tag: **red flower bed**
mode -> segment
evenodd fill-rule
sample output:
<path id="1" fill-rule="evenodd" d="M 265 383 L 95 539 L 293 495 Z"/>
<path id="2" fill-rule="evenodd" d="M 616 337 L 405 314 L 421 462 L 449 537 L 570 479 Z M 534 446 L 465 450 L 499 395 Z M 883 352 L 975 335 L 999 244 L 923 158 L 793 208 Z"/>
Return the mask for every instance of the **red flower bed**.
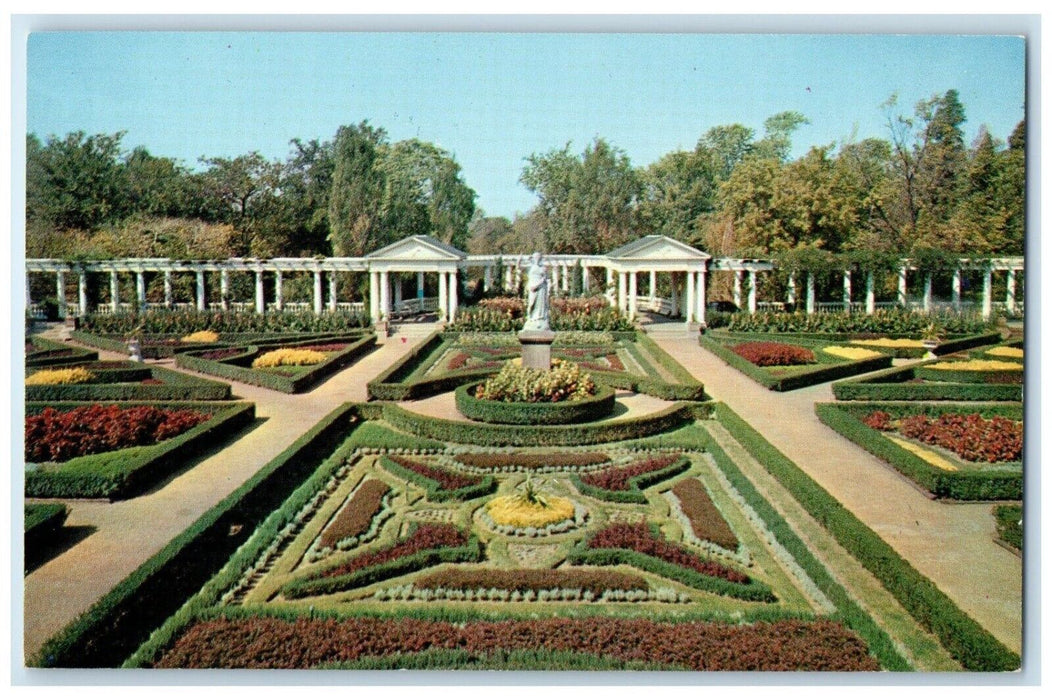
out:
<path id="1" fill-rule="evenodd" d="M 226 348 L 203 352 L 198 355 L 199 358 L 215 361 L 221 361 L 230 357 L 241 354 L 245 352 L 245 348 Z"/>
<path id="2" fill-rule="evenodd" d="M 882 431 L 888 431 L 893 429 L 890 413 L 878 410 L 871 413 L 863 418 L 863 423 L 871 428 Z"/>
<path id="3" fill-rule="evenodd" d="M 475 477 L 458 474 L 414 460 L 399 456 L 390 455 L 389 459 L 399 465 L 420 475 L 437 482 L 443 490 L 454 490 L 477 484 L 480 480 Z"/>
<path id="4" fill-rule="evenodd" d="M 609 300 L 602 296 L 594 296 L 585 298 L 573 297 L 563 297 L 552 299 L 551 302 L 552 308 L 556 311 L 563 314 L 587 314 L 609 308 L 610 304 Z"/>
<path id="5" fill-rule="evenodd" d="M 461 649 L 480 655 L 497 650 L 517 649 L 584 652 L 618 660 L 674 664 L 698 671 L 877 671 L 879 664 L 868 654 L 865 642 L 839 622 L 788 620 L 741 625 L 707 622 L 656 622 L 644 618 L 624 619 L 599 617 L 467 622 L 460 624 L 432 620 L 368 618 L 332 619 L 256 617 L 200 621 L 188 627 L 156 664 L 163 668 L 271 668 L 304 669 L 373 656 L 419 652 L 434 648 Z"/>
<path id="6" fill-rule="evenodd" d="M 780 366 L 809 364 L 815 362 L 814 353 L 809 349 L 797 346 L 774 342 L 756 341 L 750 341 L 733 346 L 731 350 L 748 361 L 758 366 Z"/>
<path id="7" fill-rule="evenodd" d="M 748 584 L 750 580 L 748 576 L 711 560 L 704 559 L 685 549 L 654 536 L 645 522 L 638 524 L 614 524 L 596 532 L 588 542 L 588 546 L 593 549 L 626 549 L 636 551 L 703 574 L 736 583 Z"/>
<path id="8" fill-rule="evenodd" d="M 693 477 L 679 481 L 671 490 L 678 499 L 696 537 L 732 551 L 737 550 L 739 543 L 736 536 L 711 499 L 703 484 Z"/>
<path id="9" fill-rule="evenodd" d="M 340 352 L 347 348 L 348 343 L 334 343 L 332 344 L 326 344 L 303 346 L 297 346 L 296 349 L 317 351 L 315 352 L 330 353 Z"/>
<path id="10" fill-rule="evenodd" d="M 140 381 L 140 385 L 152 385 L 154 386 L 159 385 L 163 385 L 164 383 L 162 380 L 154 378 L 147 378 L 149 379 L 144 379 Z"/>
<path id="11" fill-rule="evenodd" d="M 96 404 L 63 412 L 47 407 L 41 414 L 25 417 L 25 458 L 27 462 L 53 461 L 60 462 L 80 456 L 137 446 L 151 445 L 176 436 L 209 419 L 211 415 L 189 410 L 170 410 L 144 406 L 122 409 L 115 405 L 104 406 Z"/>
<path id="12" fill-rule="evenodd" d="M 968 415 L 956 414 L 943 414 L 933 419 L 923 415 L 910 416 L 900 420 L 898 429 L 901 434 L 928 444 L 934 445 L 950 450 L 966 460 L 981 462 L 996 462 L 1017 461 L 1021 459 L 1023 443 L 1023 423 L 997 416 L 987 420 L 977 413 Z"/>
<path id="13" fill-rule="evenodd" d="M 451 524 L 422 524 L 404 540 L 379 550 L 362 554 L 326 571 L 322 575 L 326 577 L 343 576 L 368 567 L 396 560 L 424 550 L 463 546 L 468 540 L 464 533 Z"/>
<path id="14" fill-rule="evenodd" d="M 421 577 L 414 582 L 415 587 L 427 589 L 441 588 L 462 590 L 495 589 L 524 592 L 530 590 L 537 591 L 556 588 L 565 588 L 589 590 L 597 596 L 608 590 L 648 590 L 648 585 L 641 576 L 612 571 L 565 569 L 554 570 L 534 569 L 468 569 L 459 567 L 434 572 Z"/>
<path id="15" fill-rule="evenodd" d="M 320 545 L 324 547 L 333 547 L 338 542 L 345 539 L 358 536 L 367 531 L 373 519 L 381 509 L 383 497 L 390 491 L 389 486 L 380 480 L 369 479 L 359 487 L 352 498 L 341 510 L 335 519 L 326 527 L 321 536 Z"/>
<path id="16" fill-rule="evenodd" d="M 454 459 L 461 464 L 482 469 L 497 468 L 508 466 L 520 466 L 526 468 L 538 468 L 547 466 L 562 467 L 576 467 L 597 465 L 609 461 L 610 457 L 606 453 L 590 452 L 569 452 L 563 453 L 550 453 L 535 454 L 527 453 L 468 453 L 459 455 Z"/>
<path id="17" fill-rule="evenodd" d="M 447 371 L 455 371 L 463 368 L 472 357 L 466 353 L 460 352 L 450 360 L 447 366 Z"/>
<path id="18" fill-rule="evenodd" d="M 587 484 L 601 489 L 613 491 L 626 491 L 630 488 L 629 480 L 637 476 L 662 469 L 672 464 L 680 457 L 679 453 L 643 459 L 625 466 L 592 473 L 582 477 L 582 481 Z"/>
<path id="19" fill-rule="evenodd" d="M 516 297 L 496 297 L 498 298 L 484 299 L 479 302 L 478 306 L 505 314 L 513 318 L 521 317 L 525 311 L 525 304 L 523 299 Z"/>

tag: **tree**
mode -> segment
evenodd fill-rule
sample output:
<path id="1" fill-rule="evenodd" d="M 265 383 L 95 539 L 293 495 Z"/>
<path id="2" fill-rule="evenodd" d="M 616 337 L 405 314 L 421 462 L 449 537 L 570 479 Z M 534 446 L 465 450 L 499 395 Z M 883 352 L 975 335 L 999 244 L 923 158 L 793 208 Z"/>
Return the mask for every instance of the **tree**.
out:
<path id="1" fill-rule="evenodd" d="M 381 210 L 386 184 L 386 175 L 377 165 L 380 147 L 386 140 L 386 132 L 363 121 L 357 125 L 340 127 L 335 138 L 333 153 L 333 170 L 329 204 L 329 240 L 336 256 L 360 256 L 378 248 L 385 242 Z"/>
<path id="2" fill-rule="evenodd" d="M 466 250 L 472 254 L 484 255 L 489 254 L 520 253 L 524 251 L 510 246 L 513 230 L 512 223 L 505 217 L 488 217 L 479 209 L 469 225 L 469 236 Z"/>
<path id="3" fill-rule="evenodd" d="M 641 229 L 669 236 L 690 244 L 699 243 L 701 236 L 700 232 L 703 217 L 714 210 L 717 191 L 715 162 L 709 150 L 701 146 L 692 151 L 677 151 L 666 154 L 642 172 L 643 195 L 639 203 L 639 217 Z"/>
<path id="4" fill-rule="evenodd" d="M 739 124 L 733 124 L 714 127 L 708 130 L 699 142 L 697 150 L 703 149 L 711 155 L 718 183 L 729 178 L 735 167 L 751 152 L 754 135 L 753 130 Z"/>
<path id="5" fill-rule="evenodd" d="M 768 117 L 764 122 L 765 132 L 764 138 L 751 146 L 751 152 L 759 157 L 776 159 L 785 162 L 788 158 L 791 148 L 791 135 L 800 126 L 810 123 L 801 113 L 793 111 L 786 111 Z"/>
<path id="6" fill-rule="evenodd" d="M 546 237 L 549 251 L 555 253 L 570 252 L 597 253 L 612 249 L 628 241 L 635 234 L 636 222 L 635 206 L 642 193 L 642 183 L 625 153 L 597 137 L 578 158 L 570 154 L 569 146 L 542 154 L 529 156 L 520 181 L 540 197 L 540 207 L 547 219 Z"/>
<path id="7" fill-rule="evenodd" d="M 235 255 L 244 256 L 251 252 L 255 238 L 260 232 L 260 223 L 275 206 L 281 170 L 280 163 L 268 161 L 257 151 L 230 159 L 220 157 L 200 159 L 210 167 L 203 175 L 202 184 L 219 204 L 219 221 L 233 225 L 238 234 L 235 244 Z"/>
<path id="8" fill-rule="evenodd" d="M 171 217 L 185 216 L 190 209 L 188 202 L 191 194 L 188 188 L 187 171 L 173 159 L 153 156 L 144 146 L 137 146 L 124 158 L 123 177 L 124 181 L 122 185 L 126 193 L 126 208 L 128 213 L 148 216 Z"/>

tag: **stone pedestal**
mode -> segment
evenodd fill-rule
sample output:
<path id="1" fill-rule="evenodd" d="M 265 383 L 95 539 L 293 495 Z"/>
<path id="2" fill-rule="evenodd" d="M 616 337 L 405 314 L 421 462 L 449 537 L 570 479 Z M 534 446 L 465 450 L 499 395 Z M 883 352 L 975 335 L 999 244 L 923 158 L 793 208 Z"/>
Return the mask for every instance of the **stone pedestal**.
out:
<path id="1" fill-rule="evenodd" d="M 523 330 L 518 335 L 522 348 L 522 365 L 526 368 L 547 370 L 551 369 L 551 347 L 555 337 L 555 333 L 549 330 Z"/>

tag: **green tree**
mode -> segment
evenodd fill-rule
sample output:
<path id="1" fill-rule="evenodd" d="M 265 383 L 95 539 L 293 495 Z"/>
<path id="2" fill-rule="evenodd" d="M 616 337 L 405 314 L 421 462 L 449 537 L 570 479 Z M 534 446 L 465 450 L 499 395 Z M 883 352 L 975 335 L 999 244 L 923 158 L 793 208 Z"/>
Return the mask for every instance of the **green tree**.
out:
<path id="1" fill-rule="evenodd" d="M 335 138 L 333 153 L 333 170 L 329 204 L 329 239 L 336 256 L 361 256 L 381 246 L 385 241 L 381 212 L 386 185 L 385 173 L 377 166 L 380 148 L 386 141 L 386 132 L 381 128 L 375 128 L 364 121 L 356 125 L 340 127 Z"/>
<path id="2" fill-rule="evenodd" d="M 471 254 L 488 255 L 486 254 L 520 253 L 524 251 L 511 248 L 513 230 L 512 222 L 505 217 L 500 216 L 494 217 L 487 216 L 479 209 L 469 225 L 469 236 L 466 250 Z"/>
<path id="3" fill-rule="evenodd" d="M 693 151 L 675 151 L 665 155 L 642 171 L 643 195 L 639 203 L 639 217 L 642 230 L 666 235 L 690 244 L 700 243 L 703 218 L 715 209 L 717 189 L 715 161 L 710 150 L 700 145 Z"/>
<path id="4" fill-rule="evenodd" d="M 250 255 L 257 238 L 261 232 L 261 224 L 275 208 L 281 169 L 280 163 L 268 161 L 258 151 L 232 158 L 213 157 L 200 159 L 209 167 L 203 174 L 202 183 L 212 198 L 220 204 L 219 221 L 233 225 L 238 234 L 235 244 L 235 255 L 241 256 Z"/>

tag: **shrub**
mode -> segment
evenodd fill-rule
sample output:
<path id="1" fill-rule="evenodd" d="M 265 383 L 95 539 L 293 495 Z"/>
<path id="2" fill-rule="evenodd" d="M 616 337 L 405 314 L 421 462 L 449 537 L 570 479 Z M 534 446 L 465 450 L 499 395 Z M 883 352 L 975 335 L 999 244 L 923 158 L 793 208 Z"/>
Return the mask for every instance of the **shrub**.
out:
<path id="1" fill-rule="evenodd" d="M 281 366 L 295 366 L 314 365 L 322 362 L 327 358 L 324 353 L 313 350 L 298 348 L 281 348 L 264 353 L 252 361 L 252 368 L 269 368 Z"/>
<path id="2" fill-rule="evenodd" d="M 994 507 L 994 513 L 998 537 L 1004 542 L 1018 550 L 1022 550 L 1023 542 L 1022 505 L 999 505 Z"/>
<path id="3" fill-rule="evenodd" d="M 81 366 L 72 368 L 44 370 L 38 370 L 25 379 L 25 386 L 54 385 L 62 385 L 81 384 L 91 382 L 96 379 L 96 375 Z"/>
<path id="4" fill-rule="evenodd" d="M 828 346 L 823 348 L 823 352 L 838 357 L 850 360 L 862 360 L 881 356 L 881 353 L 861 348 L 856 348 L 836 346 Z"/>
<path id="5" fill-rule="evenodd" d="M 457 455 L 454 460 L 466 466 L 481 469 L 498 469 L 503 467 L 514 466 L 530 469 L 538 469 L 546 467 L 563 468 L 585 467 L 602 464 L 611 460 L 608 454 L 594 452 L 547 452 L 543 453 L 467 453 Z"/>
<path id="6" fill-rule="evenodd" d="M 493 492 L 496 488 L 496 483 L 490 475 L 482 478 L 458 474 L 414 460 L 393 456 L 383 456 L 380 461 L 381 465 L 392 474 L 417 484 L 426 490 L 428 501 L 449 501 L 470 500 Z"/>
<path id="7" fill-rule="evenodd" d="M 216 343 L 219 339 L 219 334 L 214 331 L 208 330 L 202 330 L 191 333 L 180 338 L 181 341 L 187 343 Z"/>
<path id="8" fill-rule="evenodd" d="M 144 335 L 158 335 L 175 334 L 180 336 L 207 329 L 223 334 L 234 333 L 312 333 L 345 332 L 350 328 L 366 328 L 370 325 L 369 314 L 355 311 L 337 311 L 318 314 L 308 311 L 287 311 L 259 314 L 249 311 L 229 311 L 225 312 L 157 310 L 153 309 L 144 312 L 117 314 L 89 314 L 81 320 L 79 328 L 94 333 L 127 335 L 135 329 Z"/>
<path id="9" fill-rule="evenodd" d="M 595 395 L 578 399 L 553 402 L 519 402 L 482 399 L 471 394 L 478 389 L 478 385 L 472 383 L 458 387 L 455 393 L 456 408 L 462 415 L 473 420 L 488 423 L 535 426 L 547 426 L 588 423 L 604 419 L 613 411 L 615 404 L 615 391 L 607 387 L 597 387 Z"/>
<path id="10" fill-rule="evenodd" d="M 481 480 L 476 477 L 457 474 L 444 469 L 432 466 L 416 460 L 390 454 L 387 459 L 397 464 L 403 468 L 438 484 L 442 490 L 454 490 L 478 484 Z"/>
<path id="11" fill-rule="evenodd" d="M 753 341 L 738 344 L 732 347 L 732 351 L 753 364 L 763 367 L 810 364 L 815 362 L 814 353 L 809 349 L 797 346 L 773 342 Z"/>

